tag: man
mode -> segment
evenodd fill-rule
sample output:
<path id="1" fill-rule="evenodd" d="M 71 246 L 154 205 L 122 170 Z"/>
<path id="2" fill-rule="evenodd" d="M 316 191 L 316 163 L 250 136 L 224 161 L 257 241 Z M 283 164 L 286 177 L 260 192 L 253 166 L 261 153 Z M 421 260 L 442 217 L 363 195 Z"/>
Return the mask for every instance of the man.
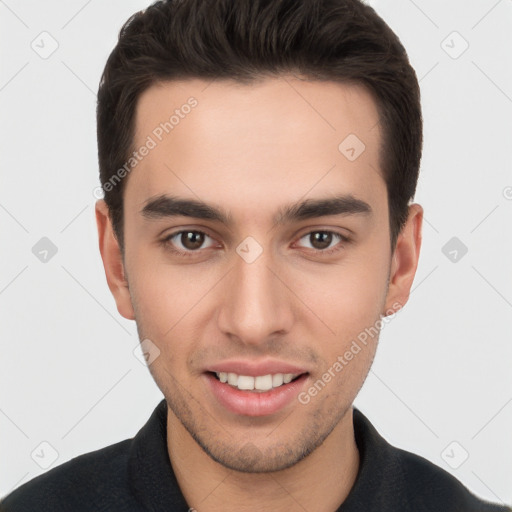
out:
<path id="1" fill-rule="evenodd" d="M 417 266 L 421 242 L 422 207 L 413 203 L 421 153 L 422 127 L 418 82 L 399 40 L 371 8 L 356 0 L 317 1 L 179 0 L 156 3 L 127 22 L 105 68 L 98 96 L 98 135 L 100 176 L 105 196 L 96 206 L 100 249 L 109 286 L 121 315 L 135 321 L 151 373 L 165 398 L 136 437 L 74 459 L 21 486 L 2 502 L 3 511 L 78 511 L 264 511 L 495 511 L 508 509 L 480 501 L 449 474 L 420 457 L 392 447 L 377 432 L 365 416 L 351 406 L 371 367 L 382 323 L 406 304 Z"/>

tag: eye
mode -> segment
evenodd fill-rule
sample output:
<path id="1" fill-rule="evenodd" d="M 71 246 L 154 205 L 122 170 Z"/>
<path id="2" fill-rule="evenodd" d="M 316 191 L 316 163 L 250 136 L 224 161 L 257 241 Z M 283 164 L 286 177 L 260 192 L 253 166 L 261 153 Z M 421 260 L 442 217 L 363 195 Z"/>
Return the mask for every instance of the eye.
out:
<path id="1" fill-rule="evenodd" d="M 172 250 L 179 253 L 183 253 L 192 252 L 215 246 L 215 241 L 205 233 L 197 230 L 185 230 L 170 234 L 162 240 L 162 243 L 167 246 L 171 246 Z M 206 241 L 207 245 L 205 247 L 204 245 Z"/>
<path id="2" fill-rule="evenodd" d="M 329 254 L 341 249 L 341 247 L 336 247 L 341 242 L 348 242 L 349 240 L 347 237 L 332 231 L 321 230 L 310 232 L 300 238 L 299 243 L 302 241 L 305 245 L 301 245 L 318 252 L 323 252 Z"/>

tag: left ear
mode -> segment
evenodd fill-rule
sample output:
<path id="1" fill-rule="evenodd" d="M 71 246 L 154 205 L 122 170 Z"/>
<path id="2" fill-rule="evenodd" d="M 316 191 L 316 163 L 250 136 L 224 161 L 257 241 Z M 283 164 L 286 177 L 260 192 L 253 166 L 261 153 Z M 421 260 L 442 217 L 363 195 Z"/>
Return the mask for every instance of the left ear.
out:
<path id="1" fill-rule="evenodd" d="M 422 238 L 422 234 L 423 208 L 418 204 L 411 204 L 409 208 L 408 218 L 397 239 L 396 245 L 393 254 L 390 272 L 388 292 L 386 298 L 384 315 L 390 315 L 391 311 L 395 312 L 405 305 L 409 298 L 410 292 L 415 275 L 418 263 Z"/>

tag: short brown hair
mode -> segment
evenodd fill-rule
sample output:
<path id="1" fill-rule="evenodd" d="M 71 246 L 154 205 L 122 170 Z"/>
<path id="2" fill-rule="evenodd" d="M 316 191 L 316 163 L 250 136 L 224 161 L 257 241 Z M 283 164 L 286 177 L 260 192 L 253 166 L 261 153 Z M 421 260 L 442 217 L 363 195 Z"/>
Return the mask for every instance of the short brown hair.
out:
<path id="1" fill-rule="evenodd" d="M 396 35 L 371 7 L 358 0 L 162 0 L 131 16 L 121 29 L 118 42 L 109 57 L 100 82 L 97 107 L 97 130 L 100 179 L 115 234 L 123 251 L 123 194 L 125 178 L 112 187 L 112 178 L 126 163 L 132 153 L 136 105 L 141 93 L 156 82 L 185 78 L 216 79 L 231 79 L 246 83 L 267 76 L 294 73 L 311 79 L 364 85 L 375 99 L 382 129 L 380 165 L 387 187 L 392 249 L 407 218 L 409 200 L 414 197 L 419 170 L 422 146 L 422 122 L 419 85 L 404 48 Z"/>

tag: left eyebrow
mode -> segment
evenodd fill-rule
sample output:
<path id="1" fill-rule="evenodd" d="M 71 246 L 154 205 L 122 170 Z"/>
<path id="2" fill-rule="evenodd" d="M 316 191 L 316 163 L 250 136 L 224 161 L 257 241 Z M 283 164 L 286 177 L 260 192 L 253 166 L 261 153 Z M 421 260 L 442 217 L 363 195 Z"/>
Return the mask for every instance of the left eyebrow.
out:
<path id="1" fill-rule="evenodd" d="M 352 215 L 356 214 L 367 215 L 372 215 L 372 208 L 368 203 L 349 194 L 326 199 L 311 199 L 298 203 L 292 204 L 280 209 L 274 220 L 274 225 L 283 224 L 325 216 L 338 215 Z"/>

